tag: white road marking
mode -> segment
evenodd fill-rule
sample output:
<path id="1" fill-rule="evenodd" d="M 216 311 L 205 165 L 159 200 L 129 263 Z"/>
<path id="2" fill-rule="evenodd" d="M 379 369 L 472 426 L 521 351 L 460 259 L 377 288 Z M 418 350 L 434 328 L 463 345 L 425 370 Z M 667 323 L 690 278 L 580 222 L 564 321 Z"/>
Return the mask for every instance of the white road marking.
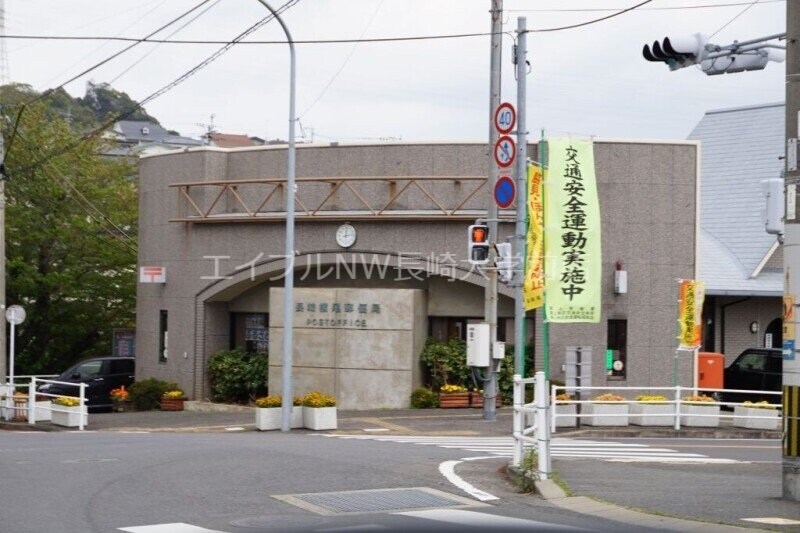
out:
<path id="1" fill-rule="evenodd" d="M 762 518 L 743 518 L 740 520 L 757 523 L 761 523 L 773 525 L 800 525 L 800 520 L 796 520 L 777 517 L 766 517 Z"/>
<path id="2" fill-rule="evenodd" d="M 158 524 L 132 527 L 118 528 L 121 531 L 125 531 L 131 533 L 226 533 L 220 531 L 208 529 L 184 523 L 165 523 L 163 524 Z"/>
<path id="3" fill-rule="evenodd" d="M 498 500 L 499 498 L 491 494 L 476 488 L 455 473 L 455 467 L 466 460 L 475 460 L 491 458 L 493 457 L 480 457 L 457 460 L 445 461 L 439 465 L 439 471 L 446 479 L 461 490 L 480 501 L 489 501 Z"/>
<path id="4" fill-rule="evenodd" d="M 615 462 L 625 461 L 632 462 L 724 464 L 739 464 L 748 462 L 734 459 L 713 458 L 697 453 L 685 453 L 663 447 L 652 447 L 646 444 L 613 442 L 590 440 L 578 440 L 566 438 L 556 438 L 551 441 L 551 452 L 553 457 L 568 459 L 598 459 Z M 465 437 L 370 435 L 324 435 L 325 437 L 358 440 L 368 440 L 427 446 L 434 446 L 447 449 L 457 449 L 488 454 L 500 457 L 513 457 L 513 439 L 509 437 Z"/>
<path id="5" fill-rule="evenodd" d="M 574 528 L 547 523 L 517 518 L 501 516 L 472 511 L 452 509 L 435 509 L 431 510 L 404 512 L 394 514 L 460 525 L 485 528 L 489 531 L 495 528 L 516 529 L 530 531 L 534 529 L 561 530 L 575 530 Z"/>

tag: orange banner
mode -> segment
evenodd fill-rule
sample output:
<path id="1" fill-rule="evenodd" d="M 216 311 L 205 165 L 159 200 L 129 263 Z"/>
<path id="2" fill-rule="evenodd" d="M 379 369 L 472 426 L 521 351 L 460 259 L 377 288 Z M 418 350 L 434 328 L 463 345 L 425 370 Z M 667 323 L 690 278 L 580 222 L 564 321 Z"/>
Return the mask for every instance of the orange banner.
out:
<path id="1" fill-rule="evenodd" d="M 680 283 L 679 321 L 680 331 L 678 338 L 679 342 L 679 349 L 686 350 L 694 350 L 702 345 L 702 310 L 704 298 L 704 285 L 701 281 L 691 280 L 681 280 Z"/>

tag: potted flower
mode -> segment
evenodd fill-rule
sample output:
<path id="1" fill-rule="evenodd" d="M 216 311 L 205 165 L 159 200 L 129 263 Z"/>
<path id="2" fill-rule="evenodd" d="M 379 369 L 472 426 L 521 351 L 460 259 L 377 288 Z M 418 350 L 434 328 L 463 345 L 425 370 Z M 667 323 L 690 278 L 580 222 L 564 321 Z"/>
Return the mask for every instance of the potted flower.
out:
<path id="1" fill-rule="evenodd" d="M 282 425 L 282 396 L 273 395 L 255 399 L 256 413 L 256 428 L 262 431 L 279 429 Z M 296 396 L 293 400 L 293 407 L 291 415 L 290 424 L 291 428 L 303 428 L 303 414 L 302 399 Z"/>
<path id="2" fill-rule="evenodd" d="M 160 399 L 160 409 L 163 411 L 184 411 L 184 403 L 186 399 L 184 392 L 179 389 L 176 389 L 165 392 Z"/>
<path id="3" fill-rule="evenodd" d="M 635 398 L 636 402 L 629 405 L 629 409 L 630 415 L 629 420 L 630 424 L 642 426 L 672 426 L 674 423 L 675 406 L 669 403 L 667 397 L 660 395 L 640 395 Z"/>
<path id="4" fill-rule="evenodd" d="M 590 416 L 584 417 L 586 425 L 597 426 L 628 426 L 628 404 L 624 397 L 611 393 L 607 393 L 594 398 L 593 403 L 583 404 L 582 410 L 582 414 Z"/>
<path id="5" fill-rule="evenodd" d="M 470 394 L 464 386 L 445 384 L 440 389 L 440 408 L 466 408 L 470 406 Z"/>
<path id="6" fill-rule="evenodd" d="M 736 405 L 734 409 L 734 415 L 737 417 L 742 416 L 747 418 L 733 418 L 733 426 L 755 429 L 771 430 L 775 431 L 779 429 L 781 420 L 779 410 L 779 405 L 770 403 L 766 401 L 754 402 L 746 401 L 741 405 Z M 750 417 L 761 417 L 759 418 L 749 418 Z"/>
<path id="7" fill-rule="evenodd" d="M 52 400 L 52 411 L 51 420 L 53 424 L 68 427 L 80 427 L 81 417 L 83 417 L 83 425 L 88 425 L 88 417 L 86 405 L 81 406 L 78 398 L 59 396 Z"/>
<path id="8" fill-rule="evenodd" d="M 556 396 L 552 406 L 556 414 L 555 423 L 555 427 L 576 427 L 577 413 L 577 404 L 572 402 L 573 398 L 572 396 L 566 393 L 561 393 Z M 533 416 L 533 412 L 528 414 Z"/>
<path id="9" fill-rule="evenodd" d="M 109 394 L 113 404 L 113 411 L 119 412 L 130 411 L 132 404 L 129 399 L 129 391 L 127 391 L 124 385 L 111 390 Z"/>
<path id="10" fill-rule="evenodd" d="M 681 420 L 681 425 L 693 427 L 719 427 L 719 422 L 720 406 L 712 397 L 705 395 L 693 395 L 688 397 L 683 398 L 680 406 Z"/>
<path id="11" fill-rule="evenodd" d="M 337 429 L 337 420 L 336 401 L 334 397 L 323 393 L 319 391 L 311 391 L 303 397 L 303 424 L 306 428 L 314 430 L 326 430 Z"/>

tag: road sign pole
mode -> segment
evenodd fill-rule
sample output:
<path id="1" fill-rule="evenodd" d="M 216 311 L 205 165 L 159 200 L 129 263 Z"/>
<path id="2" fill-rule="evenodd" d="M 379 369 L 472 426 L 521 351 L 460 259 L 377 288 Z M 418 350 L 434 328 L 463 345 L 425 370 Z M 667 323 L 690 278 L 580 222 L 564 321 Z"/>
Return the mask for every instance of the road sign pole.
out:
<path id="1" fill-rule="evenodd" d="M 501 95 L 501 76 L 503 21 L 503 0 L 492 0 L 491 21 L 490 87 L 488 163 L 488 183 L 486 201 L 488 201 L 487 216 L 490 239 L 496 239 L 498 234 L 498 209 L 493 196 L 494 185 L 498 177 L 498 170 L 494 160 L 494 150 L 498 135 L 494 122 L 494 115 L 500 103 Z M 497 312 L 498 286 L 497 271 L 493 269 L 486 269 L 485 273 L 487 280 L 485 291 L 485 305 L 484 310 L 485 322 L 489 324 L 490 334 L 490 346 L 494 346 L 497 336 Z M 489 421 L 496 421 L 496 400 L 497 390 L 496 373 L 493 366 L 489 366 L 484 387 L 484 402 L 483 419 Z M 490 246 L 490 261 L 494 260 L 494 254 Z M 490 361 L 490 365 L 494 365 L 494 361 Z"/>
<path id="2" fill-rule="evenodd" d="M 517 80 L 517 143 L 516 180 L 517 200 L 516 205 L 515 254 L 518 262 L 515 267 L 516 277 L 514 292 L 515 297 L 514 344 L 515 348 L 514 359 L 514 373 L 524 377 L 525 355 L 525 313 L 523 295 L 523 288 L 525 276 L 526 251 L 527 209 L 528 196 L 527 192 L 527 142 L 526 119 L 527 34 L 525 17 L 519 17 L 518 22 L 518 33 L 516 58 Z"/>

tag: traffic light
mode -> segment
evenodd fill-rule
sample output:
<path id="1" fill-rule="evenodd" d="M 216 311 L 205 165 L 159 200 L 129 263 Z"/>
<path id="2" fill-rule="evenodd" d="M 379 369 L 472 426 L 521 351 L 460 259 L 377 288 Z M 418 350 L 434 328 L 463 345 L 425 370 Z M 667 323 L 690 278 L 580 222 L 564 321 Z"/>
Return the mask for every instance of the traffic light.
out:
<path id="1" fill-rule="evenodd" d="M 652 62 L 663 62 L 667 64 L 671 71 L 701 63 L 707 56 L 706 46 L 707 40 L 706 36 L 697 32 L 694 36 L 674 38 L 665 37 L 661 43 L 655 41 L 652 46 L 652 52 L 649 46 L 645 44 L 642 52 L 645 59 Z"/>
<path id="2" fill-rule="evenodd" d="M 495 263 L 500 281 L 508 283 L 513 279 L 515 265 L 511 243 L 497 243 L 495 246 L 497 257 Z"/>
<path id="3" fill-rule="evenodd" d="M 481 224 L 476 224 L 468 226 L 468 259 L 471 264 L 476 265 L 486 265 L 489 261 L 489 229 L 487 225 Z"/>
<path id="4" fill-rule="evenodd" d="M 706 75 L 716 75 L 764 69 L 769 61 L 782 62 L 785 58 L 785 53 L 780 46 L 767 43 L 773 37 L 742 42 L 721 46 L 708 43 L 705 35 L 698 33 L 688 37 L 665 37 L 661 42 L 655 41 L 652 46 L 644 45 L 642 53 L 645 59 L 652 62 L 665 62 L 672 71 L 697 64 Z"/>

